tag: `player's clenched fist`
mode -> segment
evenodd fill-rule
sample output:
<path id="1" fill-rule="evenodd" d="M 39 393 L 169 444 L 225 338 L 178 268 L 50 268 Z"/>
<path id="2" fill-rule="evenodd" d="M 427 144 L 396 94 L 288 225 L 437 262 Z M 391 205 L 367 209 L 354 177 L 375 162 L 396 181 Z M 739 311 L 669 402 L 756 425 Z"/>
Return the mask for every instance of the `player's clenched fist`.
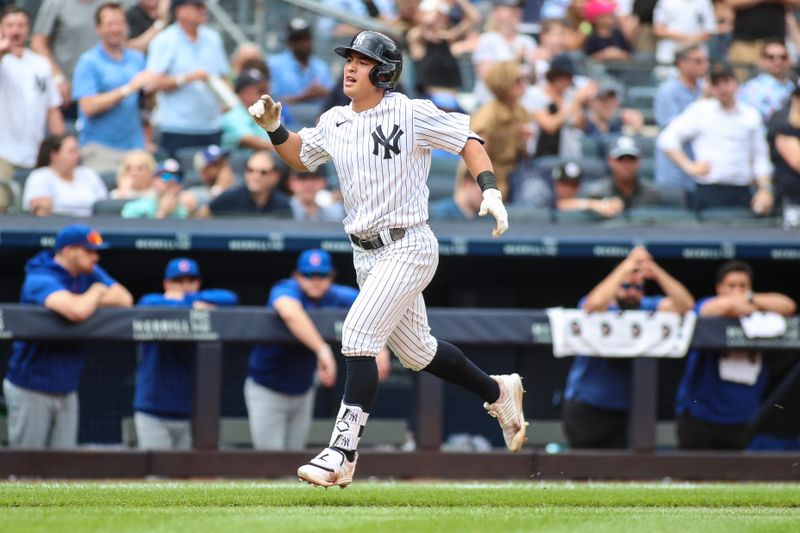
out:
<path id="1" fill-rule="evenodd" d="M 280 118 L 282 106 L 280 102 L 275 102 L 270 95 L 262 95 L 260 99 L 250 106 L 248 110 L 250 114 L 254 119 L 256 123 L 268 132 L 274 132 L 280 125 Z"/>
<path id="2" fill-rule="evenodd" d="M 479 216 L 484 216 L 489 213 L 496 219 L 496 225 L 492 232 L 492 236 L 496 238 L 503 234 L 508 228 L 508 217 L 507 212 L 503 203 L 500 191 L 494 188 L 488 188 L 483 193 L 483 200 L 480 206 Z"/>

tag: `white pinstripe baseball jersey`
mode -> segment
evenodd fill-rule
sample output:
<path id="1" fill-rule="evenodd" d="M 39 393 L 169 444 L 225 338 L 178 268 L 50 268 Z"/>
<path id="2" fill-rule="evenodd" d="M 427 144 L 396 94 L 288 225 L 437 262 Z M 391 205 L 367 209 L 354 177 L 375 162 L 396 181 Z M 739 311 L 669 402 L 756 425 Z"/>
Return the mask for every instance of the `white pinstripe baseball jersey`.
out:
<path id="1" fill-rule="evenodd" d="M 437 148 L 456 154 L 460 153 L 468 138 L 481 138 L 469 129 L 470 116 L 457 113 L 444 113 L 428 100 L 412 100 L 399 93 L 387 93 L 376 107 L 356 114 L 350 106 L 339 106 L 331 109 L 322 115 L 316 127 L 302 129 L 299 133 L 302 140 L 300 159 L 307 168 L 312 169 L 332 159 L 338 175 L 346 213 L 344 224 L 347 233 L 366 238 L 388 228 L 409 228 L 425 222 L 428 217 L 428 189 L 426 184 L 431 162 L 431 150 Z"/>

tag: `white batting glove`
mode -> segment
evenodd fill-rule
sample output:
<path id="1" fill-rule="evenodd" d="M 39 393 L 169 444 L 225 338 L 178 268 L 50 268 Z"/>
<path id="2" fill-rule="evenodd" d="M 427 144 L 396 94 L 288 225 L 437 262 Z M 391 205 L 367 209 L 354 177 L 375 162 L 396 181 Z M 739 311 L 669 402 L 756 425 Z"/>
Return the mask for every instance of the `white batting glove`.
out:
<path id="1" fill-rule="evenodd" d="M 270 95 L 262 95 L 260 99 L 248 108 L 249 113 L 254 119 L 256 123 L 266 131 L 271 133 L 277 130 L 280 125 L 280 118 L 282 106 L 281 102 L 275 102 Z"/>
<path id="2" fill-rule="evenodd" d="M 498 189 L 490 188 L 483 192 L 483 200 L 480 206 L 479 216 L 484 216 L 489 213 L 496 219 L 496 225 L 492 232 L 493 238 L 497 238 L 505 232 L 508 228 L 508 217 L 506 209 L 503 203 L 500 191 Z"/>

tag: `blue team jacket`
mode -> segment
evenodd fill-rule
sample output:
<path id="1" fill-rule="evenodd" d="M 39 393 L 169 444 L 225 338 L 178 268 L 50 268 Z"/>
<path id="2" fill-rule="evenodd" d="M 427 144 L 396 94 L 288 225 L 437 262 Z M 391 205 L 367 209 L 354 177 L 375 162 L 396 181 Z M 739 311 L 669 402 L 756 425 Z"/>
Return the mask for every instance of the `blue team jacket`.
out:
<path id="1" fill-rule="evenodd" d="M 307 392 L 313 385 L 317 362 L 315 354 L 301 345 L 285 345 L 259 344 L 250 353 L 248 376 L 257 383 L 280 393 L 298 395 Z M 279 297 L 286 296 L 299 300 L 304 309 L 329 308 L 349 308 L 355 300 L 358 294 L 356 289 L 343 285 L 333 284 L 328 292 L 320 299 L 315 301 L 308 298 L 294 279 L 283 279 L 272 286 L 267 307 L 272 308 L 274 303 Z"/>
<path id="2" fill-rule="evenodd" d="M 52 394 L 66 394 L 77 390 L 84 363 L 84 345 L 73 342 L 68 343 L 21 341 L 14 341 L 6 379 L 18 386 L 29 389 Z M 67 290 L 76 294 L 83 294 L 94 282 L 100 282 L 110 286 L 117 282 L 100 266 L 96 266 L 92 273 L 74 277 L 56 262 L 52 251 L 42 251 L 27 262 L 25 269 L 26 274 L 21 291 L 20 303 L 26 304 L 43 305 L 48 296 L 58 291 Z"/>
<path id="3" fill-rule="evenodd" d="M 191 413 L 195 343 L 160 343 L 148 342 L 139 344 L 140 358 L 136 378 L 136 387 L 133 406 L 135 410 L 163 418 L 180 419 L 188 419 Z M 238 304 L 238 297 L 232 292 L 221 289 L 207 289 L 194 293 L 185 295 L 183 300 L 166 299 L 162 294 L 146 294 L 138 301 L 138 306 L 154 306 L 191 308 L 196 300 L 219 306 L 230 306 Z"/>
<path id="4" fill-rule="evenodd" d="M 709 422 L 720 424 L 740 424 L 750 421 L 757 412 L 766 388 L 768 379 L 767 362 L 764 357 L 762 369 L 754 385 L 750 385 L 722 380 L 719 374 L 719 361 L 725 352 L 717 351 L 706 351 L 692 350 L 687 357 L 684 372 L 680 382 L 676 396 L 676 416 L 689 412 L 695 418 Z M 701 307 L 711 298 L 707 297 L 697 302 L 695 310 L 699 316 Z"/>
<path id="5" fill-rule="evenodd" d="M 600 408 L 612 410 L 628 410 L 630 405 L 631 360 L 627 358 L 621 359 L 617 358 L 578 356 L 575 359 L 568 375 L 565 396 L 568 400 L 576 400 Z M 640 310 L 655 311 L 663 296 L 644 297 L 640 303 Z M 608 310 L 613 311 L 618 310 L 617 305 L 611 305 Z M 580 300 L 578 307 L 582 307 L 585 297 Z"/>

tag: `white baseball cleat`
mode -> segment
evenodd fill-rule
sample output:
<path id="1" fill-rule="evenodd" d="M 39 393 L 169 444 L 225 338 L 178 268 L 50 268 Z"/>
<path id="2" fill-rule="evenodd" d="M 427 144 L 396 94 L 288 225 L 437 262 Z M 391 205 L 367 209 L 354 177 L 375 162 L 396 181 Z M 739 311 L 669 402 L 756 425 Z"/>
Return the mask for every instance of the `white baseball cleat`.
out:
<path id="1" fill-rule="evenodd" d="M 526 433 L 528 424 L 524 418 L 522 399 L 524 391 L 519 374 L 514 373 L 509 375 L 490 376 L 498 383 L 500 390 L 500 396 L 497 401 L 492 404 L 484 403 L 484 407 L 491 416 L 497 418 L 502 430 L 506 446 L 512 452 L 518 452 L 527 440 Z"/>
<path id="2" fill-rule="evenodd" d="M 325 487 L 339 486 L 341 488 L 347 487 L 352 481 L 353 476 L 358 456 L 357 452 L 354 459 L 351 463 L 341 451 L 333 448 L 327 447 L 308 463 L 300 467 L 297 472 L 299 480 L 307 482 L 314 485 Z"/>

